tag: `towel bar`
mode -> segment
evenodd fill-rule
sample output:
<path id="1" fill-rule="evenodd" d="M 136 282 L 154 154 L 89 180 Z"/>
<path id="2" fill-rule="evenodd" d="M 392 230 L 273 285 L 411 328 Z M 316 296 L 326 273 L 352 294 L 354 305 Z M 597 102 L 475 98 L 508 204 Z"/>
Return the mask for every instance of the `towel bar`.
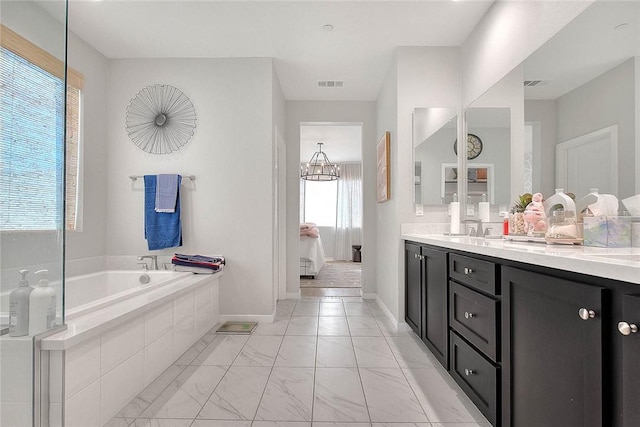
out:
<path id="1" fill-rule="evenodd" d="M 145 177 L 142 175 L 132 175 L 128 178 L 135 182 L 137 179 Z M 183 176 L 183 178 L 186 178 L 192 181 L 193 181 L 197 178 L 196 177 L 195 175 L 189 175 L 187 176 Z"/>

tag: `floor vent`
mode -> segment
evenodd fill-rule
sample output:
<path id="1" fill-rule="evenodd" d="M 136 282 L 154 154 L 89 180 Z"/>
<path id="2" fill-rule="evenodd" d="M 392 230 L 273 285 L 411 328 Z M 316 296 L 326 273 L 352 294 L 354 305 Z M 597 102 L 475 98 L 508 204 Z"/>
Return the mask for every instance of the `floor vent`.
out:
<path id="1" fill-rule="evenodd" d="M 231 321 L 227 321 L 217 329 L 216 333 L 225 334 L 229 334 L 250 335 L 257 325 L 257 322 L 245 322 Z"/>

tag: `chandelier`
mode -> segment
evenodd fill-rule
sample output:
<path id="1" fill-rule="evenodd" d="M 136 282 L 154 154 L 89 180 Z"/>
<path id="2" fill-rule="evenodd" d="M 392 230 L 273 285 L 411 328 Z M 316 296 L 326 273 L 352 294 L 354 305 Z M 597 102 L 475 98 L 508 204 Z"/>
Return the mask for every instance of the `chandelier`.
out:
<path id="1" fill-rule="evenodd" d="M 328 181 L 337 180 L 340 175 L 340 171 L 339 166 L 332 164 L 326 155 L 322 150 L 323 143 L 318 143 L 319 150 L 314 153 L 310 161 L 305 166 L 301 166 L 301 178 L 310 181 Z"/>

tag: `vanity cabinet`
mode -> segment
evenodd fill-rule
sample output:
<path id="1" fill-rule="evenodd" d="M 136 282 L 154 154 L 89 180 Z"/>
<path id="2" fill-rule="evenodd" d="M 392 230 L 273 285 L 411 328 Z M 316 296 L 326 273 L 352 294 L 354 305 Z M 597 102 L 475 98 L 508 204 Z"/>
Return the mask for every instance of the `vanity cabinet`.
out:
<path id="1" fill-rule="evenodd" d="M 422 264 L 421 245 L 410 243 L 405 243 L 405 321 L 418 336 L 422 337 L 423 315 L 424 306 L 423 299 L 422 270 Z"/>
<path id="2" fill-rule="evenodd" d="M 447 289 L 447 252 L 422 245 L 406 242 L 405 247 L 405 319 L 407 323 L 428 347 L 441 364 L 446 368 L 448 364 L 448 332 Z"/>
<path id="3" fill-rule="evenodd" d="M 497 263 L 457 254 L 449 254 L 449 311 L 450 341 L 450 374 L 492 424 L 497 426 L 500 412 L 500 375 L 501 369 L 499 347 L 499 302 L 500 285 L 497 279 Z"/>
<path id="4" fill-rule="evenodd" d="M 640 394 L 640 365 L 639 361 L 640 353 L 640 313 L 640 294 L 628 294 L 622 296 L 622 315 L 620 319 L 617 319 L 618 339 L 622 341 L 622 358 L 621 362 L 622 368 L 622 387 L 624 392 L 623 397 L 623 415 L 624 425 L 631 425 L 635 426 L 640 425 L 640 404 L 639 400 Z"/>
<path id="5" fill-rule="evenodd" d="M 413 272 L 407 271 L 407 296 L 411 295 L 410 286 L 418 290 L 420 337 L 438 358 L 449 353 L 448 373 L 495 427 L 628 427 L 640 425 L 640 285 L 593 274 L 580 273 L 471 252 L 426 243 L 407 242 L 407 256 L 417 260 Z M 447 331 L 448 351 L 442 351 L 441 340 L 427 326 L 429 318 L 432 326 L 444 323 L 437 331 Z M 447 313 L 446 321 L 441 320 L 442 309 Z M 442 301 L 440 292 L 445 292 L 447 301 Z M 418 285 L 409 283 L 413 277 Z"/>
<path id="6" fill-rule="evenodd" d="M 603 319 L 608 315 L 603 310 L 603 299 L 607 289 L 520 269 L 502 266 L 502 285 L 503 403 L 503 427 L 550 426 L 603 426 L 603 391 Z"/>

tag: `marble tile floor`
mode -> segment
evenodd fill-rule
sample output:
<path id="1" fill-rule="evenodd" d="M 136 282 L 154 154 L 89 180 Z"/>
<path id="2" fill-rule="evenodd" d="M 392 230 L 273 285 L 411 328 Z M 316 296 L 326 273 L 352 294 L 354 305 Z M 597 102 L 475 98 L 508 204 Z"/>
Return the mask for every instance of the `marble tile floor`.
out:
<path id="1" fill-rule="evenodd" d="M 214 328 L 195 344 L 108 423 L 108 427 L 402 427 L 491 427 L 488 422 L 448 375 L 418 338 L 412 332 L 395 329 L 375 301 L 351 297 L 331 297 L 278 301 L 276 321 L 271 324 L 259 324 L 252 335 L 217 335 Z"/>

